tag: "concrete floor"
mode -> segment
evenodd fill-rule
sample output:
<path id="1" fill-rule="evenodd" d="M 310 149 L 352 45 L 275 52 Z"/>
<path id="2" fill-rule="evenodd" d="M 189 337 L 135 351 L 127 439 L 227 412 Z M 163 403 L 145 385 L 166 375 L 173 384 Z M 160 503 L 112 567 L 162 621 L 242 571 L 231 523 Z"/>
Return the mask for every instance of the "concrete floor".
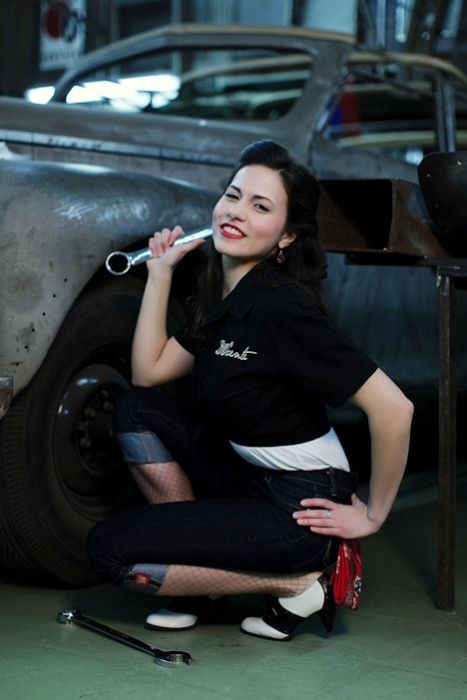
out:
<path id="1" fill-rule="evenodd" d="M 394 512 L 382 532 L 364 542 L 364 596 L 358 613 L 339 608 L 335 632 L 328 636 L 314 618 L 304 624 L 293 640 L 287 643 L 268 642 L 241 634 L 237 626 L 243 615 L 258 610 L 258 598 L 247 596 L 232 600 L 222 622 L 206 624 L 183 633 L 159 633 L 146 630 L 142 624 L 147 613 L 155 608 L 147 596 L 134 595 L 105 586 L 79 590 L 42 589 L 20 585 L 4 578 L 0 583 L 0 697 L 10 700 L 78 700 L 177 699 L 192 700 L 258 700 L 327 697 L 337 700 L 383 700 L 388 699 L 465 700 L 467 696 L 467 550 L 464 537 L 467 532 L 467 469 L 461 469 L 459 483 L 456 613 L 444 613 L 434 607 L 436 563 L 436 488 L 432 474 L 417 474 L 408 476 Z M 197 659 L 193 665 L 164 669 L 155 665 L 150 657 L 75 626 L 61 625 L 54 621 L 59 610 L 78 607 L 87 615 L 165 649 L 186 649 Z"/>

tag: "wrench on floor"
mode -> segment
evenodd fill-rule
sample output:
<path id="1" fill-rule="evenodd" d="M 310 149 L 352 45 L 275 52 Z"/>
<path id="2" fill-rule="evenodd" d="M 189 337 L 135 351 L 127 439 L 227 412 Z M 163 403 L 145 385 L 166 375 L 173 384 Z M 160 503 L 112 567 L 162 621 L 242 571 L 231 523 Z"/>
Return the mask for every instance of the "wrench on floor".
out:
<path id="1" fill-rule="evenodd" d="M 181 663 L 189 664 L 193 662 L 193 658 L 188 652 L 175 650 L 167 651 L 156 648 L 144 642 L 125 633 L 107 626 L 83 615 L 79 610 L 63 610 L 57 614 L 57 622 L 64 624 L 69 623 L 73 623 L 143 652 L 152 655 L 156 664 L 169 668 Z"/>

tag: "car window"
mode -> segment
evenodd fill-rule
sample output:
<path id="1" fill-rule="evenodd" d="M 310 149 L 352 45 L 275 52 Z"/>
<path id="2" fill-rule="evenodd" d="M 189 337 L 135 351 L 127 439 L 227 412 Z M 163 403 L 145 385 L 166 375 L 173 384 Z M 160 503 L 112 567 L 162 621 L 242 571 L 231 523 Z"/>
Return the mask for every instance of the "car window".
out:
<path id="1" fill-rule="evenodd" d="M 275 120 L 288 113 L 299 98 L 310 76 L 312 61 L 310 55 L 292 51 L 250 50 L 204 50 L 163 51 L 113 64 L 82 76 L 77 84 L 71 86 L 65 98 L 66 102 L 101 109 L 183 116 L 200 119 L 239 120 Z"/>
<path id="2" fill-rule="evenodd" d="M 327 123 L 324 135 L 339 144 L 342 148 L 357 147 L 376 151 L 392 158 L 417 165 L 427 153 L 437 149 L 435 88 L 433 78 L 424 71 L 411 67 L 400 70 L 395 66 L 367 66 L 361 65 L 349 74 L 341 96 Z M 467 113 L 464 92 L 458 89 L 456 97 L 457 113 L 457 133 L 459 144 L 465 141 L 467 134 L 465 117 Z"/>

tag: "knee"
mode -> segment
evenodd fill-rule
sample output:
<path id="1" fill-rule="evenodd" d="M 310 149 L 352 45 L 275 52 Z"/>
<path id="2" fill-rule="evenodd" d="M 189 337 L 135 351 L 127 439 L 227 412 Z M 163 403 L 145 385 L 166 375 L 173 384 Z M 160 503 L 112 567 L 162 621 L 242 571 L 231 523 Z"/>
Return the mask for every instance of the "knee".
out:
<path id="1" fill-rule="evenodd" d="M 148 430 L 155 432 L 163 431 L 168 421 L 177 424 L 181 414 L 180 408 L 173 405 L 161 391 L 159 387 L 146 388 L 138 387 L 133 387 L 122 392 L 116 400 L 113 417 L 114 429 L 117 434 L 121 432 L 138 432 Z"/>
<path id="2" fill-rule="evenodd" d="M 142 464 L 174 461 L 171 452 L 165 445 L 165 441 L 167 430 L 167 417 L 162 398 L 159 393 L 151 389 L 135 387 L 122 393 L 116 402 L 114 416 L 114 432 L 124 460 L 130 464 Z"/>
<path id="3" fill-rule="evenodd" d="M 131 414 L 131 407 L 130 396 L 131 390 L 124 390 L 117 398 L 115 402 L 113 416 L 114 429 L 117 431 L 123 430 L 133 423 L 133 417 Z"/>
<path id="4" fill-rule="evenodd" d="M 134 430 L 140 430 L 145 428 L 144 416 L 148 411 L 153 412 L 156 398 L 155 392 L 151 389 L 146 389 L 138 387 L 133 387 L 122 392 L 115 402 L 114 416 L 114 427 L 117 433 Z"/>

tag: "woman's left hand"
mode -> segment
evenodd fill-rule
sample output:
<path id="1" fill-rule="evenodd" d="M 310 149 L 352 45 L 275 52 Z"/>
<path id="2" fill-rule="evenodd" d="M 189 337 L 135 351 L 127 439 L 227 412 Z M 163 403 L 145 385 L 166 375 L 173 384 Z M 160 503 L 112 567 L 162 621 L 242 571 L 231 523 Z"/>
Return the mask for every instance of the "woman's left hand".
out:
<path id="1" fill-rule="evenodd" d="M 358 498 L 356 494 L 352 494 L 351 505 L 345 505 L 321 498 L 302 499 L 301 504 L 306 510 L 297 511 L 292 514 L 298 525 L 310 528 L 312 532 L 321 535 L 339 537 L 345 539 L 355 539 L 373 534 L 379 530 L 380 524 L 370 519 L 368 515 L 367 505 Z"/>

